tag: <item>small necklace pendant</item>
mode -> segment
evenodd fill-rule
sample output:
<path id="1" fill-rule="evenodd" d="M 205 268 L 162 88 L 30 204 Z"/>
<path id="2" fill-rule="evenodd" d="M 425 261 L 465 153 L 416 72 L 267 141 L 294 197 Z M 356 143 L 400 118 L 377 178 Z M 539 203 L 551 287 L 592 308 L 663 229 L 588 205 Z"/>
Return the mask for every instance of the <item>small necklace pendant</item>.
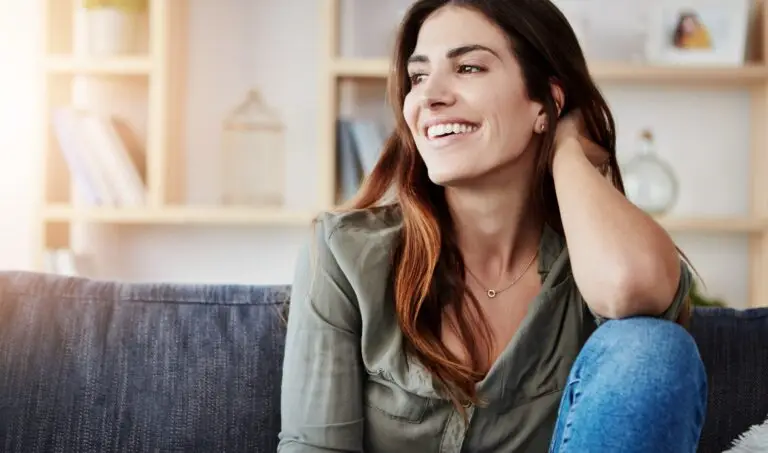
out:
<path id="1" fill-rule="evenodd" d="M 497 293 L 496 292 L 496 291 L 491 289 L 487 291 L 487 296 L 490 298 L 495 298 Z"/>

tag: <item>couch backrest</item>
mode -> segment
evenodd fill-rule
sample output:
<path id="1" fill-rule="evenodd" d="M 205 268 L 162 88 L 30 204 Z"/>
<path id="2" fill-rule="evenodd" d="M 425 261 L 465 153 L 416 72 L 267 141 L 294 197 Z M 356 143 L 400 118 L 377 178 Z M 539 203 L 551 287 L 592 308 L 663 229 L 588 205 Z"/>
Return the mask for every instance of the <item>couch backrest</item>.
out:
<path id="1" fill-rule="evenodd" d="M 768 308 L 741 310 L 725 308 L 697 308 L 691 321 L 691 332 L 697 343 L 708 374 L 708 411 L 701 439 L 702 452 L 722 452 L 729 449 L 733 440 L 754 425 L 762 424 L 768 417 Z"/>
<path id="2" fill-rule="evenodd" d="M 62 451 L 180 451 L 275 452 L 280 425 L 279 410 L 282 355 L 284 344 L 284 318 L 289 286 L 131 284 L 22 272 L 0 272 L 0 443 L 2 452 Z M 691 329 L 699 344 L 710 375 L 710 406 L 700 451 L 717 451 L 768 413 L 768 353 L 768 311 L 699 310 L 693 318 Z"/>
<path id="3" fill-rule="evenodd" d="M 209 286 L 155 284 L 123 284 L 27 273 L 0 273 L 0 450 L 18 452 L 80 451 L 109 452 L 128 451 L 275 452 L 279 422 L 279 401 L 283 339 L 280 312 L 289 295 L 287 287 Z"/>

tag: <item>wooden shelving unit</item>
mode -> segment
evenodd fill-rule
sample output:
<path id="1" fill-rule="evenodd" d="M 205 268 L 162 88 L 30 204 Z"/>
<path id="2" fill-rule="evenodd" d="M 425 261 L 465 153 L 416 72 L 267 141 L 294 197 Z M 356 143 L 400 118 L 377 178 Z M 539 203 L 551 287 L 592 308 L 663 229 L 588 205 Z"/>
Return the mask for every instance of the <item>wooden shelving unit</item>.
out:
<path id="1" fill-rule="evenodd" d="M 765 126 L 768 121 L 768 68 L 764 54 L 760 56 L 758 62 L 739 67 L 709 67 L 655 66 L 602 62 L 590 63 L 590 71 L 598 83 L 651 84 L 677 85 L 685 87 L 712 88 L 734 87 L 749 90 L 753 98 L 751 166 L 751 189 L 752 209 L 747 217 L 716 217 L 708 218 L 664 217 L 657 220 L 669 231 L 677 233 L 703 233 L 748 235 L 750 247 L 749 305 L 754 306 L 768 305 L 768 131 Z M 332 205 L 336 199 L 335 151 L 336 147 L 335 123 L 340 111 L 340 82 L 370 79 L 384 79 L 390 74 L 390 62 L 383 58 L 372 59 L 346 58 L 339 54 L 341 0 L 323 0 L 323 25 L 320 88 L 322 106 L 320 110 L 321 138 L 320 160 L 322 205 Z M 763 0 L 755 0 L 758 6 L 759 52 L 768 50 L 767 16 Z"/>
<path id="2" fill-rule="evenodd" d="M 45 269 L 45 256 L 48 250 L 70 248 L 71 228 L 76 222 L 106 222 L 151 223 L 150 219 L 174 219 L 172 213 L 163 208 L 178 193 L 173 190 L 181 183 L 172 165 L 181 147 L 178 130 L 181 124 L 181 105 L 179 97 L 181 62 L 186 6 L 186 1 L 149 0 L 147 10 L 141 18 L 145 21 L 146 37 L 139 38 L 137 49 L 132 53 L 106 57 L 94 56 L 75 50 L 76 35 L 75 14 L 81 0 L 41 0 L 43 8 L 43 46 L 41 58 L 43 72 L 43 113 L 40 124 L 41 150 L 40 170 L 43 177 L 42 199 L 39 210 L 39 243 L 35 251 L 34 264 L 37 269 Z M 54 130 L 53 115 L 55 108 L 74 106 L 76 80 L 85 77 L 93 81 L 109 82 L 113 86 L 124 86 L 146 93 L 146 99 L 134 100 L 147 108 L 140 116 L 147 123 L 142 139 L 146 208 L 93 208 L 82 210 L 72 207 L 72 178 Z"/>
<path id="3" fill-rule="evenodd" d="M 43 117 L 40 124 L 41 150 L 40 170 L 44 181 L 39 212 L 39 241 L 35 251 L 34 266 L 44 271 L 47 251 L 55 249 L 66 249 L 70 247 L 73 226 L 84 224 L 149 225 L 271 226 L 308 226 L 316 213 L 312 210 L 295 210 L 270 208 L 203 206 L 187 206 L 184 201 L 184 163 L 182 138 L 184 83 L 184 64 L 188 0 L 149 0 L 146 13 L 145 44 L 132 54 L 102 57 L 75 51 L 75 12 L 81 0 L 40 0 L 43 4 L 43 29 L 45 33 L 41 55 L 44 85 Z M 146 98 L 139 101 L 147 106 L 141 120 L 146 121 L 146 131 L 142 141 L 144 151 L 143 162 L 146 203 L 138 207 L 87 206 L 73 202 L 71 196 L 73 179 L 60 147 L 52 122 L 54 108 L 73 105 L 75 79 L 84 76 L 140 88 L 146 92 Z"/>
<path id="4" fill-rule="evenodd" d="M 73 33 L 72 16 L 77 0 L 39 0 L 45 3 L 45 46 L 41 55 L 44 72 L 44 114 L 40 124 L 41 150 L 41 173 L 45 179 L 39 218 L 40 232 L 36 263 L 42 269 L 45 250 L 69 247 L 71 226 L 80 223 L 148 225 L 193 225 L 306 226 L 315 214 L 336 204 L 336 121 L 340 112 L 340 84 L 344 81 L 384 80 L 391 70 L 387 59 L 345 58 L 339 54 L 341 0 L 322 0 L 318 94 L 319 110 L 318 127 L 316 210 L 294 211 L 281 209 L 231 208 L 183 205 L 183 174 L 177 170 L 183 165 L 181 131 L 183 106 L 184 26 L 186 19 L 187 1 L 149 0 L 147 50 L 138 54 L 109 58 L 77 58 L 72 51 Z M 145 174 L 147 205 L 139 208 L 75 207 L 69 197 L 71 178 L 52 130 L 50 114 L 54 108 L 71 102 L 73 78 L 79 74 L 146 85 L 146 98 Z M 750 305 L 768 305 L 768 140 L 768 71 L 763 54 L 755 62 L 743 67 L 719 68 L 668 67 L 600 62 L 591 63 L 590 70 L 599 83 L 656 84 L 721 88 L 732 87 L 747 90 L 752 94 L 751 211 L 747 216 L 702 218 L 666 217 L 658 219 L 669 231 L 746 235 L 750 242 Z M 766 15 L 762 0 L 756 0 L 760 7 L 760 53 L 768 49 Z"/>
<path id="5" fill-rule="evenodd" d="M 149 0 L 146 15 L 146 46 L 133 54 L 104 57 L 92 56 L 74 51 L 75 34 L 74 13 L 81 0 L 40 0 L 43 4 L 45 38 L 41 58 L 44 75 L 44 113 L 40 124 L 41 150 L 40 170 L 44 181 L 39 213 L 39 239 L 34 258 L 36 269 L 44 269 L 46 251 L 53 249 L 67 249 L 70 245 L 72 226 L 81 224 L 151 225 L 270 226 L 308 226 L 318 210 L 295 210 L 275 208 L 205 206 L 187 206 L 184 199 L 183 113 L 185 49 L 188 0 Z M 74 79 L 81 76 L 141 87 L 146 93 L 146 112 L 141 115 L 146 123 L 146 133 L 143 138 L 144 160 L 145 205 L 136 207 L 84 206 L 71 200 L 72 177 L 53 129 L 52 115 L 55 108 L 73 104 Z"/>

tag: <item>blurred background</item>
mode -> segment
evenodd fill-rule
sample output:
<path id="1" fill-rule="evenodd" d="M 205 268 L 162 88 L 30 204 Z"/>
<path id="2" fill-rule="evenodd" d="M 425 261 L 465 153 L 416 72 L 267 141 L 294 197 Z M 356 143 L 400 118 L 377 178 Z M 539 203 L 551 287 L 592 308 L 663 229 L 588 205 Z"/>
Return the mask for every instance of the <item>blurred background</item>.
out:
<path id="1" fill-rule="evenodd" d="M 391 124 L 391 114 L 384 100 L 387 60 L 394 33 L 409 0 L 151 0 L 139 1 L 41 0 L 0 0 L 0 176 L 0 267 L 131 281 L 273 284 L 291 282 L 297 251 L 306 240 L 311 216 L 351 195 L 374 160 Z M 768 75 L 762 59 L 764 13 L 761 1 L 702 1 L 556 0 L 575 28 L 596 79 L 616 117 L 620 158 L 631 199 L 661 219 L 704 279 L 703 293 L 733 307 L 766 304 L 768 287 L 761 277 L 768 268 L 765 215 L 768 208 L 768 162 L 764 157 Z"/>

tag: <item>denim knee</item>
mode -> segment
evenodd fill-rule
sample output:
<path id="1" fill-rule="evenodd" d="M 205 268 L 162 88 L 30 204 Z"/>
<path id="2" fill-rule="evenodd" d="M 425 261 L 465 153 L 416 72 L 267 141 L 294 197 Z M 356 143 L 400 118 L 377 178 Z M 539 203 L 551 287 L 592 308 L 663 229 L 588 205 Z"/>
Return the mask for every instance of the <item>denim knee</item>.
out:
<path id="1" fill-rule="evenodd" d="M 619 451 L 656 452 L 694 452 L 703 426 L 707 405 L 707 379 L 697 346 L 691 335 L 682 327 L 670 321 L 649 317 L 634 317 L 606 321 L 590 336 L 573 365 L 564 394 L 550 451 L 587 452 Z"/>
<path id="2" fill-rule="evenodd" d="M 699 392 L 704 392 L 706 385 L 706 375 L 697 345 L 689 332 L 679 325 L 670 321 L 652 317 L 639 316 L 604 322 L 590 337 L 585 344 L 578 362 L 578 366 L 606 366 L 613 380 L 638 383 L 645 381 L 648 385 L 669 387 L 683 384 L 696 386 Z"/>

